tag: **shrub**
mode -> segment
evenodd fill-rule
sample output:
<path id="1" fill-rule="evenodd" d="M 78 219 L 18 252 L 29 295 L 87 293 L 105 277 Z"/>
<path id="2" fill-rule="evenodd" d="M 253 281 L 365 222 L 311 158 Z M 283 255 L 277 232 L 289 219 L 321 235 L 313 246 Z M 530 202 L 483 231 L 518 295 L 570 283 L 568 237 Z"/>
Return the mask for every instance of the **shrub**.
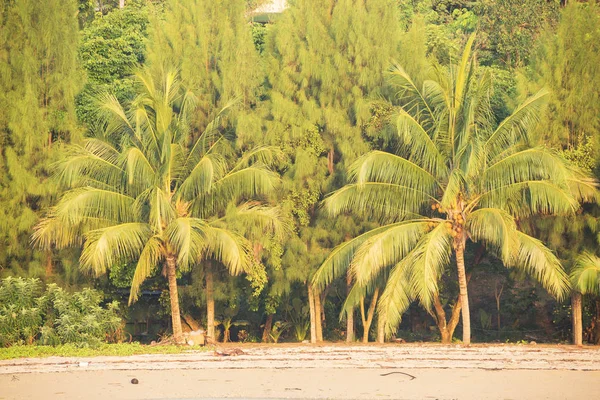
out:
<path id="1" fill-rule="evenodd" d="M 118 302 L 113 302 L 102 308 L 103 294 L 99 291 L 87 288 L 70 294 L 54 284 L 47 285 L 46 291 L 42 293 L 42 283 L 37 279 L 5 278 L 0 285 L 0 345 L 7 346 L 18 344 L 31 344 L 35 341 L 45 345 L 54 345 L 70 343 L 82 346 L 96 346 L 105 341 L 117 341 L 122 327 L 122 321 L 118 314 Z"/>

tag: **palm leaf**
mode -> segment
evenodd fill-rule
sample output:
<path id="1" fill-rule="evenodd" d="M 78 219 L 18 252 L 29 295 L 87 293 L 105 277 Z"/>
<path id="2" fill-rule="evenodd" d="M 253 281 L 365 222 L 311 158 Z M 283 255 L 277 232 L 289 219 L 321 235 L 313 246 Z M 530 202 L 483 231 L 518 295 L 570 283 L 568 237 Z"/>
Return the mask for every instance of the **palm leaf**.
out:
<path id="1" fill-rule="evenodd" d="M 507 263 L 507 266 L 524 270 L 541 283 L 543 287 L 560 300 L 563 299 L 569 290 L 569 280 L 558 259 L 551 251 L 538 240 L 521 232 L 517 231 L 519 247 L 514 258 Z"/>
<path id="2" fill-rule="evenodd" d="M 576 261 L 572 272 L 570 278 L 574 288 L 576 290 L 583 294 L 600 295 L 600 258 L 593 254 L 588 252 L 585 252 L 579 256 Z"/>
<path id="3" fill-rule="evenodd" d="M 411 268 L 410 283 L 411 292 L 421 303 L 426 309 L 430 308 L 433 299 L 433 295 L 438 292 L 438 282 L 442 274 L 445 267 L 449 264 L 452 247 L 453 239 L 444 223 L 440 223 L 434 228 L 421 238 L 413 250 L 406 257 L 406 261 Z"/>
<path id="4" fill-rule="evenodd" d="M 152 274 L 152 272 L 158 265 L 164 257 L 164 251 L 162 242 L 158 237 L 154 236 L 149 239 L 141 252 L 137 262 L 134 275 L 131 284 L 130 295 L 128 303 L 130 305 L 138 299 L 140 285 Z"/>
<path id="5" fill-rule="evenodd" d="M 142 251 L 146 243 L 151 238 L 151 230 L 148 224 L 131 222 L 123 224 L 115 225 L 87 232 L 85 236 L 85 244 L 80 258 L 81 268 L 86 271 L 91 271 L 97 276 L 103 274 L 109 268 L 117 263 L 137 259 Z"/>
<path id="6" fill-rule="evenodd" d="M 382 232 L 367 239 L 357 250 L 352 260 L 350 267 L 350 271 L 356 282 L 360 285 L 365 285 L 381 273 L 382 269 L 396 264 L 414 249 L 420 239 L 427 231 L 431 220 L 411 220 L 396 225 L 387 229 Z"/>

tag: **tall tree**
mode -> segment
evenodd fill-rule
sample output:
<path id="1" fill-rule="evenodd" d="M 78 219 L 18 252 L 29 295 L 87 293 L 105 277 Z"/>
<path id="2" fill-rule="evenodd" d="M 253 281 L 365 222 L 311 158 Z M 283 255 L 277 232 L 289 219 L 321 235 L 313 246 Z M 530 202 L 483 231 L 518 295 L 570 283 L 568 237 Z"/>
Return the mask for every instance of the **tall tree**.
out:
<path id="1" fill-rule="evenodd" d="M 124 10 L 115 10 L 105 15 L 101 15 L 82 30 L 82 41 L 79 51 L 79 57 L 87 76 L 87 81 L 85 87 L 76 99 L 76 109 L 79 120 L 90 127 L 96 124 L 96 109 L 97 105 L 95 99 L 98 93 L 105 92 L 111 92 L 122 102 L 128 101 L 135 97 L 135 91 L 133 73 L 139 66 L 145 62 L 147 34 L 149 21 L 147 4 L 136 1 L 131 3 Z"/>
<path id="2" fill-rule="evenodd" d="M 48 180 L 50 163 L 54 160 L 56 144 L 60 142 L 68 142 L 78 134 L 74 116 L 74 97 L 80 86 L 81 78 L 77 63 L 78 30 L 77 19 L 77 0 L 58 1 L 11 0 L 0 5 L 0 110 L 0 244 L 0 265 L 10 272 L 23 275 L 44 276 L 44 264 L 51 273 L 53 260 L 51 249 L 42 254 L 30 248 L 28 239 L 32 227 L 38 220 L 42 208 L 47 206 L 56 192 L 56 187 Z"/>
<path id="3" fill-rule="evenodd" d="M 298 0 L 290 3 L 289 7 L 269 30 L 264 52 L 266 64 L 269 106 L 264 115 L 264 140 L 282 147 L 292 160 L 283 177 L 289 192 L 281 194 L 296 219 L 300 241 L 291 240 L 284 253 L 284 259 L 293 258 L 304 269 L 295 275 L 307 284 L 307 297 L 318 300 L 309 281 L 310 276 L 326 255 L 328 249 L 343 240 L 347 233 L 352 235 L 362 231 L 362 223 L 348 218 L 340 222 L 336 237 L 331 223 L 319 217 L 316 205 L 323 192 L 339 186 L 344 178 L 344 168 L 338 167 L 348 164 L 370 148 L 365 138 L 365 127 L 371 116 L 371 101 L 383 95 L 384 73 L 397 53 L 400 31 L 394 2 L 386 0 L 361 1 L 357 0 L 323 1 Z M 312 326 L 317 324 L 318 310 L 313 313 Z M 315 328 L 313 342 L 322 335 Z"/>
<path id="4" fill-rule="evenodd" d="M 584 148 L 587 141 L 592 145 L 592 158 L 599 159 L 600 149 L 600 138 L 597 133 L 600 128 L 600 94 L 597 89 L 600 84 L 600 74 L 597 67 L 600 62 L 600 32 L 596 29 L 600 21 L 600 7 L 595 2 L 585 3 L 572 2 L 562 11 L 558 28 L 555 32 L 548 33 L 539 44 L 527 72 L 529 86 L 521 88 L 525 91 L 534 91 L 543 86 L 550 90 L 549 106 L 539 127 L 538 132 L 542 139 L 563 150 L 570 151 Z M 597 166 L 589 164 L 589 156 L 587 161 L 589 169 Z M 585 151 L 580 153 L 585 157 Z"/>
<path id="5" fill-rule="evenodd" d="M 187 147 L 191 134 L 189 121 L 194 109 L 191 92 L 182 91 L 176 73 L 168 71 L 156 78 L 146 71 L 137 75 L 140 93 L 128 108 L 124 108 L 113 95 L 107 95 L 102 107 L 106 112 L 105 128 L 79 146 L 72 146 L 59 168 L 58 175 L 62 185 L 68 189 L 46 218 L 35 228 L 34 241 L 44 248 L 84 244 L 80 260 L 82 269 L 101 275 L 116 262 L 137 262 L 130 295 L 130 303 L 136 300 L 141 283 L 161 264 L 168 281 L 174 339 L 179 343 L 182 336 L 176 270 L 186 271 L 204 259 L 213 259 L 225 265 L 233 275 L 249 270 L 253 260 L 250 243 L 241 235 L 226 228 L 223 211 L 232 201 L 249 199 L 270 192 L 277 178 L 266 165 L 274 156 L 273 150 L 265 147 L 257 149 L 230 163 L 222 153 L 225 142 L 219 131 L 219 120 L 214 121 L 195 141 L 192 147 Z M 256 204 L 244 203 L 236 212 L 236 218 L 256 223 L 264 231 L 279 224 L 276 212 Z"/>
<path id="6" fill-rule="evenodd" d="M 596 28 L 600 22 L 600 9 L 596 3 L 575 3 L 568 4 L 562 11 L 557 31 L 546 33 L 537 49 L 533 54 L 532 61 L 525 75 L 528 81 L 522 81 L 524 91 L 532 91 L 544 86 L 550 89 L 549 105 L 536 132 L 541 140 L 564 153 L 564 155 L 581 168 L 591 172 L 598 167 L 600 158 L 600 139 L 597 133 L 600 128 L 600 94 L 597 89 L 600 84 L 600 75 L 597 66 L 600 61 L 599 51 L 600 33 Z M 596 247 L 597 209 L 588 204 L 576 215 L 569 218 L 553 218 L 535 219 L 534 228 L 558 253 L 568 270 L 572 270 L 578 254 L 588 250 L 593 252 Z M 582 314 L 582 303 L 581 294 L 575 284 L 572 296 L 572 311 L 574 316 Z M 573 329 L 573 342 L 580 345 L 582 341 L 581 329 Z M 580 317 L 575 327 L 582 322 Z"/>
<path id="7" fill-rule="evenodd" d="M 403 104 L 397 118 L 397 129 L 400 145 L 397 154 L 379 151 L 368 153 L 356 162 L 349 171 L 352 182 L 330 195 L 325 201 L 325 209 L 333 215 L 350 211 L 371 218 L 378 218 L 387 223 L 336 248 L 320 268 L 312 282 L 322 286 L 350 270 L 359 286 L 370 286 L 383 274 L 389 272 L 386 287 L 381 296 L 379 312 L 384 314 L 388 328 L 394 329 L 414 295 L 427 309 L 431 306 L 444 267 L 455 257 L 462 309 L 463 343 L 469 344 L 471 340 L 467 279 L 464 253 L 467 240 L 478 242 L 500 258 L 506 266 L 523 269 L 539 280 L 546 289 L 559 298 L 567 293 L 568 279 L 556 256 L 538 240 L 518 230 L 518 219 L 535 214 L 572 214 L 578 206 L 577 198 L 588 199 L 596 195 L 595 181 L 546 147 L 528 145 L 529 134 L 545 101 L 546 93 L 540 92 L 528 99 L 496 127 L 492 125 L 488 97 L 491 81 L 489 74 L 479 74 L 471 48 L 475 37 L 471 36 L 465 47 L 459 65 L 433 66 L 431 79 L 418 86 L 401 67 L 397 67 L 393 77 Z"/>
<path id="8" fill-rule="evenodd" d="M 257 131 L 251 122 L 252 118 L 244 113 L 255 101 L 256 90 L 262 75 L 258 54 L 254 46 L 251 28 L 245 16 L 245 0 L 226 0 L 222 1 L 202 0 L 165 0 L 164 5 L 164 13 L 154 13 L 152 20 L 147 62 L 154 67 L 174 66 L 179 70 L 183 84 L 195 93 L 197 106 L 197 112 L 192 121 L 194 128 L 200 131 L 208 124 L 216 112 L 234 99 L 238 99 L 241 105 L 238 109 L 233 124 L 240 125 L 240 133 L 252 134 Z"/>

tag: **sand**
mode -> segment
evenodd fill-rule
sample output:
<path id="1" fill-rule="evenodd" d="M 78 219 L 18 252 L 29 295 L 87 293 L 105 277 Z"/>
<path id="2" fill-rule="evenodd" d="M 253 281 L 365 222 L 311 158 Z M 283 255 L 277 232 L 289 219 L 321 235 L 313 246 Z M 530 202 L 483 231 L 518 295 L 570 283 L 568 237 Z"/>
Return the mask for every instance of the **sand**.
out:
<path id="1" fill-rule="evenodd" d="M 23 359 L 0 361 L 0 399 L 181 399 L 236 398 L 443 399 L 600 399 L 598 383 L 600 379 L 600 348 L 563 346 L 471 346 L 411 345 L 403 344 L 380 346 L 288 346 L 272 346 L 248 345 L 241 347 L 245 354 L 231 357 L 218 357 L 212 352 L 121 357 Z M 131 384 L 132 377 L 140 380 L 138 385 Z"/>

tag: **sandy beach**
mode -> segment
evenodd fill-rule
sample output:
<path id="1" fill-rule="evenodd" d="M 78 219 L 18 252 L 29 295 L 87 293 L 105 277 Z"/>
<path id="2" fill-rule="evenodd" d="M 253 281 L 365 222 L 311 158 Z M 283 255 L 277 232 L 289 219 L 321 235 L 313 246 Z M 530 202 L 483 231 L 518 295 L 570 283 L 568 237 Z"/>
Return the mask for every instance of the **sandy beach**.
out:
<path id="1" fill-rule="evenodd" d="M 413 345 L 403 344 L 382 346 L 304 345 L 246 345 L 239 347 L 245 354 L 226 357 L 218 356 L 213 352 L 194 352 L 172 355 L 152 355 L 117 357 L 23 359 L 0 361 L 0 399 L 197 399 L 220 398 L 410 399 L 598 399 L 597 384 L 600 379 L 600 347 L 491 345 L 469 346 Z M 140 384 L 131 384 L 134 377 Z"/>

